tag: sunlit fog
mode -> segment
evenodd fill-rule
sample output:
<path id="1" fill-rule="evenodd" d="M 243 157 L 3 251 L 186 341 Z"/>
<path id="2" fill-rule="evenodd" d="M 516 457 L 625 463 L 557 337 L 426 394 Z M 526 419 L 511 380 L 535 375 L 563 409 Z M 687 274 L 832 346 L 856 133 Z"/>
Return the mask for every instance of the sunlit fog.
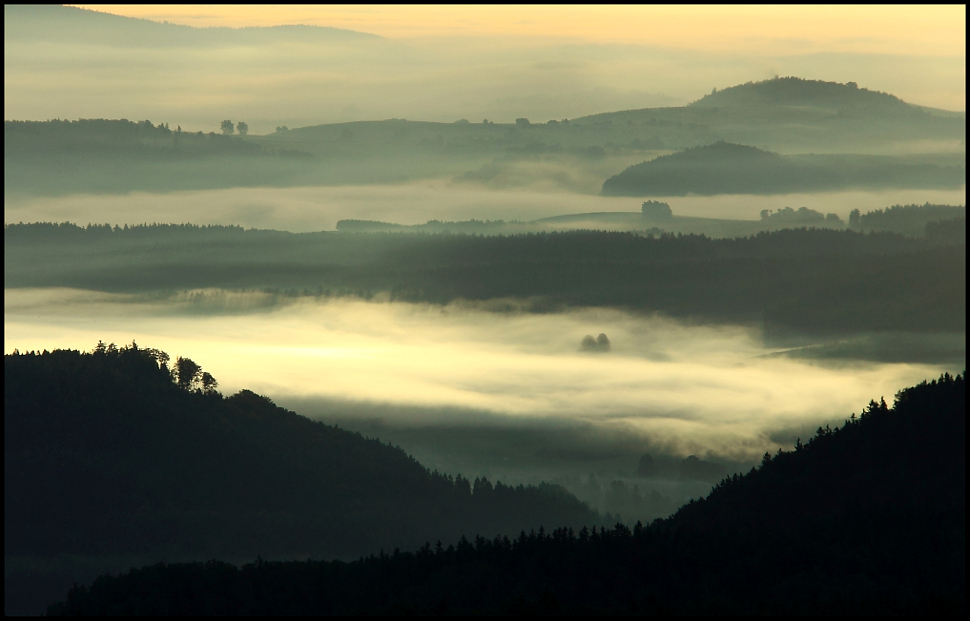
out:
<path id="1" fill-rule="evenodd" d="M 545 315 L 491 312 L 468 304 L 437 306 L 352 300 L 300 301 L 275 307 L 265 294 L 237 294 L 213 291 L 155 302 L 145 298 L 106 295 L 70 290 L 7 290 L 5 297 L 5 351 L 41 349 L 51 345 L 89 350 L 99 339 L 126 343 L 132 340 L 194 359 L 217 378 L 227 394 L 247 387 L 279 401 L 325 399 L 346 403 L 316 415 L 333 420 L 353 416 L 353 401 L 411 408 L 380 410 L 395 426 L 476 425 L 526 420 L 556 425 L 577 421 L 607 430 L 621 429 L 674 454 L 711 454 L 734 459 L 754 458 L 789 441 L 792 434 L 809 432 L 820 422 L 847 418 L 873 398 L 891 397 L 899 387 L 944 370 L 916 364 L 815 364 L 777 357 L 762 345 L 757 329 L 734 326 L 684 325 L 673 320 L 604 309 Z M 609 352 L 582 351 L 582 338 L 603 333 L 612 344 Z"/>

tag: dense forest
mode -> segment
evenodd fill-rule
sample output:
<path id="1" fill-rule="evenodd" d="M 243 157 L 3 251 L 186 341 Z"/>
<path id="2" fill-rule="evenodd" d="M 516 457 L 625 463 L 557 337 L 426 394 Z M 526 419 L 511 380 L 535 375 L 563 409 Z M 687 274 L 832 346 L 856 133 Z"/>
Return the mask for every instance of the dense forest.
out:
<path id="1" fill-rule="evenodd" d="M 855 230 L 868 231 L 885 231 L 915 236 L 924 235 L 939 241 L 950 240 L 964 240 L 959 243 L 965 243 L 966 233 L 966 210 L 964 206 L 936 205 L 928 203 L 922 205 L 896 205 L 884 209 L 872 210 L 862 215 L 858 210 L 851 211 L 849 226 Z"/>
<path id="2" fill-rule="evenodd" d="M 536 313 L 576 306 L 611 306 L 714 321 L 755 323 L 779 335 L 791 330 L 820 334 L 841 334 L 860 330 L 961 331 L 965 328 L 965 239 L 951 230 L 965 220 L 952 220 L 930 236 L 916 238 L 890 233 L 839 230 L 789 229 L 731 240 L 692 235 L 643 235 L 587 231 L 487 237 L 468 235 L 327 232 L 300 234 L 229 227 L 153 226 L 120 227 L 46 224 L 7 225 L 4 230 L 5 284 L 8 288 L 58 286 L 118 292 L 176 291 L 199 288 L 256 289 L 320 296 L 353 294 L 368 297 L 385 291 L 395 300 L 444 303 L 459 299 L 519 298 Z"/>
<path id="3" fill-rule="evenodd" d="M 965 184 L 966 166 L 941 166 L 885 156 L 834 155 L 800 156 L 784 156 L 745 145 L 720 141 L 710 145 L 691 148 L 637 164 L 606 180 L 601 193 L 607 196 L 669 196 L 735 194 L 778 194 L 886 187 L 909 188 L 958 188 Z"/>
<path id="4" fill-rule="evenodd" d="M 92 352 L 57 350 L 4 356 L 5 556 L 22 560 L 73 557 L 124 558 L 240 558 L 312 555 L 318 558 L 351 558 L 380 549 L 415 548 L 427 541 L 457 542 L 462 535 L 515 533 L 548 524 L 580 525 L 600 522 L 599 516 L 560 486 L 523 487 L 430 472 L 399 448 L 302 417 L 274 405 L 269 399 L 245 390 L 226 398 L 216 390 L 218 382 L 193 361 L 148 348 L 99 344 Z M 6 571 L 6 593 L 21 590 L 16 571 Z M 27 592 L 46 586 L 27 576 Z"/>
<path id="5" fill-rule="evenodd" d="M 965 375 L 944 376 L 898 392 L 894 405 L 874 401 L 839 428 L 819 428 L 814 438 L 791 451 L 765 455 L 759 468 L 723 479 L 706 498 L 686 505 L 671 518 L 629 528 L 619 523 L 610 529 L 551 527 L 521 533 L 516 537 L 473 537 L 445 547 L 427 544 L 412 551 L 374 554 L 351 563 L 315 561 L 269 562 L 259 559 L 240 568 L 224 562 L 159 564 L 99 578 L 92 585 L 72 588 L 63 601 L 49 607 L 50 614 L 343 614 L 354 613 L 469 614 L 962 614 L 965 609 Z"/>

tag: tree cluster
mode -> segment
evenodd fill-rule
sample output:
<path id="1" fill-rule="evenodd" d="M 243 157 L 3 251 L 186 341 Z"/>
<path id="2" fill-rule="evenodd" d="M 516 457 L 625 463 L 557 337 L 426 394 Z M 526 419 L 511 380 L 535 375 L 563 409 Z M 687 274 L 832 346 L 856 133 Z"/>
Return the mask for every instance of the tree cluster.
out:
<path id="1" fill-rule="evenodd" d="M 864 214 L 855 208 L 850 214 L 849 227 L 861 231 L 885 231 L 912 236 L 920 236 L 931 232 L 938 235 L 935 226 L 947 220 L 952 225 L 958 226 L 960 222 L 952 222 L 960 218 L 966 219 L 966 206 L 939 205 L 927 203 L 923 205 L 897 205 L 882 209 L 872 210 Z"/>

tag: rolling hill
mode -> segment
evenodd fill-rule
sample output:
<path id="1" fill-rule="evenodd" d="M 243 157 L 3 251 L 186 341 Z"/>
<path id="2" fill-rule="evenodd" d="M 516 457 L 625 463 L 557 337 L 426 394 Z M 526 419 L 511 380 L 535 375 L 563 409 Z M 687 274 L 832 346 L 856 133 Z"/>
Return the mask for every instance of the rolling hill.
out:
<path id="1" fill-rule="evenodd" d="M 668 196 L 738 194 L 780 194 L 822 192 L 851 189 L 904 188 L 941 188 L 957 189 L 965 185 L 966 166 L 942 166 L 914 161 L 910 158 L 832 155 L 806 156 L 784 156 L 750 146 L 719 141 L 713 144 L 689 149 L 658 157 L 632 166 L 603 182 L 602 194 L 608 196 Z"/>

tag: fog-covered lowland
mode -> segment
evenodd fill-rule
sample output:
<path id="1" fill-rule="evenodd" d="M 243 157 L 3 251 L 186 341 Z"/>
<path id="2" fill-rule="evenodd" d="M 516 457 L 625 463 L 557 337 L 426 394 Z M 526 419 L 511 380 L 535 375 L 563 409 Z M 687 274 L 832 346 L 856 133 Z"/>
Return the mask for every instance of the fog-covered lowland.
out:
<path id="1" fill-rule="evenodd" d="M 930 8 L 904 19 L 893 9 L 817 8 L 828 17 L 788 9 L 561 7 L 541 20 L 527 7 L 396 11 L 393 7 L 274 9 L 127 8 L 150 20 L 70 7 L 5 7 L 4 230 L 5 468 L 5 611 L 41 612 L 76 581 L 164 560 L 353 559 L 391 550 L 450 544 L 533 529 L 620 524 L 615 533 L 670 516 L 780 450 L 787 451 L 866 410 L 888 412 L 899 390 L 966 367 L 966 236 L 965 47 L 951 31 L 966 10 Z M 676 37 L 675 22 L 695 25 Z"/>

